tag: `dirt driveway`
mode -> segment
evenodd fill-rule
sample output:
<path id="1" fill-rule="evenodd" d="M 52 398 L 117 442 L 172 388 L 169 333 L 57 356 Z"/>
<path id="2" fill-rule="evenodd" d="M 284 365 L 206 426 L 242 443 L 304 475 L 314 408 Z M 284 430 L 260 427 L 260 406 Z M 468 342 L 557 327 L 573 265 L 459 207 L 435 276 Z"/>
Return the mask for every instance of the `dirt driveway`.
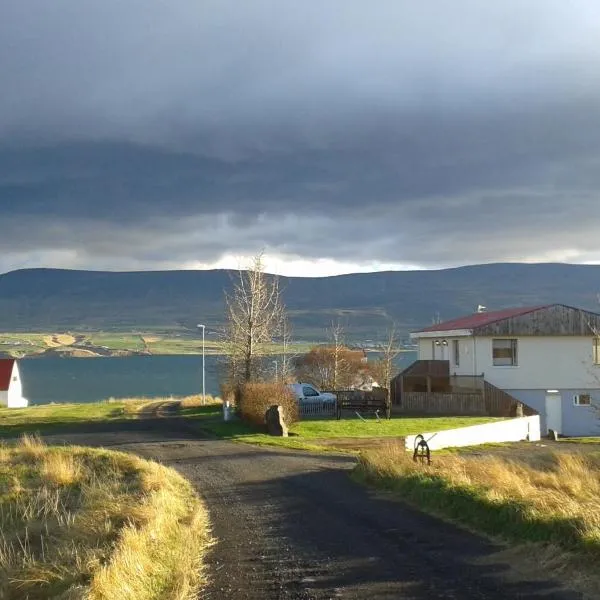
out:
<path id="1" fill-rule="evenodd" d="M 104 428 L 99 425 L 83 433 L 70 433 L 45 437 L 49 443 L 65 442 L 86 445 L 100 445 L 133 452 L 174 467 L 193 482 L 209 507 L 217 543 L 210 557 L 211 584 L 202 597 L 207 600 L 334 599 L 376 600 L 387 599 L 472 599 L 501 600 L 518 598 L 575 599 L 578 595 L 561 591 L 548 582 L 504 581 L 507 565 L 488 558 L 499 549 L 482 539 L 400 504 L 374 495 L 347 477 L 354 460 L 343 456 L 319 455 L 262 448 L 212 439 L 199 439 L 174 418 L 123 423 Z M 488 565 L 476 567 L 475 560 L 487 558 Z"/>

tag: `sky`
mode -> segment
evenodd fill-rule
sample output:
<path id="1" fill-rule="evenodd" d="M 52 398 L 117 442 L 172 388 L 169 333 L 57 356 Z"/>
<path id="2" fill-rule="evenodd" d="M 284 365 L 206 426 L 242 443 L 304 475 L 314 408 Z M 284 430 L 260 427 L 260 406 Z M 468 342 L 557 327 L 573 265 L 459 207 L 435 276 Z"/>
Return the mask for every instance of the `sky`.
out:
<path id="1" fill-rule="evenodd" d="M 1 0 L 0 11 L 0 273 L 20 268 L 47 267 L 121 270 L 187 269 L 243 266 L 251 256 L 264 251 L 267 270 L 289 275 L 325 275 L 361 271 L 431 268 L 504 261 L 600 263 L 600 3 L 596 0 L 505 0 L 496 3 L 477 0 L 333 0 L 305 2 L 294 0 L 88 0 Z"/>

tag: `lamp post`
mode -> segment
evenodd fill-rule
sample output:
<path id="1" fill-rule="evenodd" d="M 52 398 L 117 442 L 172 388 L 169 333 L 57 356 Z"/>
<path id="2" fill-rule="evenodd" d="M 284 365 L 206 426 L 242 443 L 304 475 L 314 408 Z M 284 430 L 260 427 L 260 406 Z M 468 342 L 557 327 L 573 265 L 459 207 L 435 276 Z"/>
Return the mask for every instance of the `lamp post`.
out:
<path id="1" fill-rule="evenodd" d="M 197 327 L 202 328 L 202 402 L 203 406 L 206 402 L 205 385 L 205 324 L 198 324 Z"/>

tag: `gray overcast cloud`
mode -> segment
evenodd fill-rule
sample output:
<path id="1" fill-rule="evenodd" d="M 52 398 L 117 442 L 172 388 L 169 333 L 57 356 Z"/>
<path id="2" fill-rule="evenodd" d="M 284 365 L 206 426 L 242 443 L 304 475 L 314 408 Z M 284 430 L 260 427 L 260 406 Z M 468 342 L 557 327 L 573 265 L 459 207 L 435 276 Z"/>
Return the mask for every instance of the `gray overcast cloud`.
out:
<path id="1" fill-rule="evenodd" d="M 0 8 L 0 272 L 27 266 L 140 269 L 227 265 L 264 247 L 274 269 L 295 275 L 410 266 L 431 267 L 503 260 L 600 262 L 600 76 L 600 4 L 595 0 L 508 0 L 491 4 L 477 0 L 407 0 L 300 2 L 290 1 L 92 0 L 2 0 Z"/>

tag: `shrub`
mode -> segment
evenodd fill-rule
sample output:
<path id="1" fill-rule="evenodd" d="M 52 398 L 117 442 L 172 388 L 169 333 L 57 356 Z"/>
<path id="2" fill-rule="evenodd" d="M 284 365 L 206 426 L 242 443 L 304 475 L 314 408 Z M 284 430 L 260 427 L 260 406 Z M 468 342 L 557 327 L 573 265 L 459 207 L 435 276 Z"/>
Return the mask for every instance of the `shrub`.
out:
<path id="1" fill-rule="evenodd" d="M 268 408 L 273 405 L 281 405 L 283 409 L 284 422 L 288 425 L 299 420 L 299 415 L 297 399 L 288 387 L 284 384 L 268 383 L 248 383 L 240 387 L 238 398 L 238 411 L 241 418 L 246 421 L 256 426 L 265 426 L 265 414 Z"/>

